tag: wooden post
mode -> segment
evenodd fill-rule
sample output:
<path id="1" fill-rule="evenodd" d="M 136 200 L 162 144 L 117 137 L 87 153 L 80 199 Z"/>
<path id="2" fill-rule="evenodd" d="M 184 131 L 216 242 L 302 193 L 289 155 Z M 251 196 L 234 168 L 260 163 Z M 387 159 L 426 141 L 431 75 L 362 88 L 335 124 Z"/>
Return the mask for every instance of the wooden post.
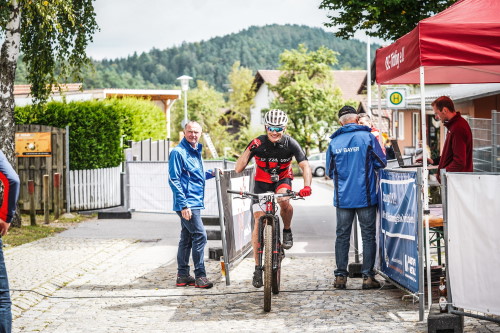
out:
<path id="1" fill-rule="evenodd" d="M 44 220 L 45 224 L 49 224 L 49 209 L 50 205 L 49 200 L 49 175 L 43 175 L 43 198 L 44 216 Z"/>
<path id="2" fill-rule="evenodd" d="M 54 196 L 54 217 L 56 220 L 59 219 L 61 209 L 60 204 L 60 184 L 61 174 L 59 173 L 54 173 L 53 178 L 53 182 L 54 192 L 53 190 Z"/>
<path id="3" fill-rule="evenodd" d="M 28 180 L 28 192 L 29 196 L 30 212 L 30 225 L 32 226 L 36 226 L 36 216 L 35 197 L 35 187 L 34 180 Z"/>

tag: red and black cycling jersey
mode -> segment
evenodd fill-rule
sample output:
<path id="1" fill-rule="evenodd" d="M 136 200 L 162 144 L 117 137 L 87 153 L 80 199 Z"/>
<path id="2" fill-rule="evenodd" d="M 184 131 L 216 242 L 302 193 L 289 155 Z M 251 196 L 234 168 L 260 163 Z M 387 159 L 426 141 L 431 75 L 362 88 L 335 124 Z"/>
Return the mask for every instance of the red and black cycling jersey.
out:
<path id="1" fill-rule="evenodd" d="M 283 135 L 279 141 L 275 143 L 271 142 L 266 135 L 262 135 L 257 138 L 263 143 L 253 150 L 250 155 L 250 158 L 254 157 L 257 167 L 256 169 L 255 180 L 268 183 L 272 183 L 270 174 L 275 173 L 279 175 L 279 179 L 288 178 L 293 179 L 293 174 L 291 164 L 292 158 L 295 157 L 296 161 L 299 163 L 307 159 L 302 149 L 296 140 L 287 135 Z"/>

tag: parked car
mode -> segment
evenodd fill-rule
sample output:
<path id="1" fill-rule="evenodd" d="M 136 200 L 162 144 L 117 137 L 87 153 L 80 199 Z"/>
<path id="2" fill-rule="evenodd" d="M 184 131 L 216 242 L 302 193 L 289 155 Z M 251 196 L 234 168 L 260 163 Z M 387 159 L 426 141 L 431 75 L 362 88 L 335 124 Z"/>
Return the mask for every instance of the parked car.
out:
<path id="1" fill-rule="evenodd" d="M 317 154 L 313 154 L 308 157 L 308 159 L 312 172 L 313 176 L 319 177 L 323 177 L 325 176 L 326 164 L 326 153 L 319 153 Z"/>

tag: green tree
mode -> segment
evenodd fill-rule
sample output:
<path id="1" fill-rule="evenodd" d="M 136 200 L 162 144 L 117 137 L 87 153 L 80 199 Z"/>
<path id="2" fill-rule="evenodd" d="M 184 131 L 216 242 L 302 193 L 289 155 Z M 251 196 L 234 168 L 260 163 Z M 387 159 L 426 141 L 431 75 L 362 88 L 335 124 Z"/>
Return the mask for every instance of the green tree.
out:
<path id="1" fill-rule="evenodd" d="M 97 28 L 92 0 L 35 0 L 0 0 L 0 38 L 3 42 L 0 51 L 0 126 L 2 130 L 0 134 L 0 147 L 10 162 L 14 161 L 14 139 L 15 129 L 14 114 L 15 102 L 13 93 L 18 59 L 21 53 L 24 57 L 26 81 L 32 86 L 31 94 L 35 102 L 43 102 L 48 98 L 53 86 L 59 87 L 57 83 L 65 80 L 72 76 L 79 82 L 79 69 L 91 63 L 85 52 L 86 47 L 92 40 L 92 36 Z M 17 213 L 12 225 L 20 227 L 21 223 Z"/>
<path id="2" fill-rule="evenodd" d="M 59 102 L 52 101 L 42 105 L 31 105 L 15 108 L 15 120 L 17 124 L 35 124 L 51 126 L 62 128 L 69 126 L 69 155 L 71 170 L 79 170 L 114 167 L 119 165 L 123 160 L 123 149 L 120 144 L 120 140 L 123 134 L 125 140 L 140 141 L 146 139 L 156 140 L 165 138 L 165 116 L 162 110 L 149 100 L 129 97 L 87 101 Z"/>
<path id="3" fill-rule="evenodd" d="M 324 25 L 328 27 L 335 27 L 339 29 L 335 34 L 337 37 L 341 37 L 345 39 L 352 37 L 356 31 L 361 30 L 366 31 L 368 35 L 381 38 L 385 40 L 394 40 L 404 35 L 414 29 L 419 21 L 435 14 L 445 9 L 457 1 L 455 0 L 359 0 L 354 1 L 338 0 L 323 0 L 320 5 L 319 9 L 325 9 L 333 13 L 326 15 L 330 21 Z"/>
<path id="4" fill-rule="evenodd" d="M 230 153 L 232 157 L 239 157 L 243 153 L 250 142 L 255 138 L 263 134 L 263 128 L 242 127 L 239 131 L 234 137 L 230 144 L 232 149 Z"/>
<path id="5" fill-rule="evenodd" d="M 253 104 L 255 95 L 254 82 L 254 76 L 251 70 L 240 66 L 240 62 L 236 61 L 233 65 L 229 74 L 228 79 L 230 83 L 229 106 L 236 119 L 245 126 L 249 124 L 250 120 L 250 109 Z"/>
<path id="6" fill-rule="evenodd" d="M 203 132 L 209 134 L 219 154 L 223 156 L 223 148 L 229 145 L 230 139 L 226 131 L 226 127 L 221 125 L 220 121 L 224 116 L 224 109 L 226 105 L 223 94 L 217 91 L 205 81 L 197 80 L 197 87 L 188 91 L 188 120 L 197 121 L 202 126 Z M 172 112 L 172 123 L 175 129 L 173 137 L 174 142 L 179 139 L 178 133 L 182 131 L 181 124 L 184 117 L 184 101 L 182 99 L 174 105 Z M 209 156 L 207 150 L 205 150 L 205 156 Z"/>
<path id="7" fill-rule="evenodd" d="M 320 28 L 294 25 L 270 25 L 262 27 L 251 27 L 234 34 L 213 38 L 206 41 L 191 43 L 183 43 L 178 46 L 162 50 L 156 49 L 144 53 L 131 55 L 125 58 L 96 61 L 95 66 L 97 73 L 84 74 L 83 84 L 85 89 L 103 88 L 148 88 L 153 87 L 165 89 L 172 89 L 178 85 L 177 77 L 187 75 L 207 82 L 221 92 L 227 92 L 228 75 L 235 61 L 240 61 L 242 68 L 249 68 L 254 74 L 257 70 L 277 68 L 279 55 L 286 49 L 295 49 L 301 43 L 305 43 L 310 50 L 316 50 L 323 45 L 340 53 L 334 69 L 364 69 L 366 65 L 366 48 L 363 42 L 356 40 L 343 40 Z M 131 82 L 119 78 L 125 73 L 130 73 L 135 80 Z M 105 79 L 99 72 L 113 71 L 120 75 L 110 75 Z M 373 45 L 371 51 L 373 56 L 379 45 Z"/>
<path id="8" fill-rule="evenodd" d="M 14 153 L 14 97 L 13 93 L 18 57 L 22 53 L 26 69 L 26 79 L 32 87 L 31 94 L 35 102 L 45 102 L 52 90 L 53 86 L 58 87 L 58 83 L 70 79 L 81 81 L 80 69 L 91 63 L 85 52 L 86 47 L 92 40 L 93 33 L 98 29 L 92 0 L 53 0 L 49 1 L 5 0 L 0 0 L 0 29 L 3 39 L 0 56 L 0 126 L 2 130 L 0 136 L 0 147 L 6 153 L 8 160 L 13 161 Z"/>
<path id="9" fill-rule="evenodd" d="M 325 47 L 321 47 L 316 51 L 310 51 L 303 45 L 299 45 L 298 49 L 284 51 L 280 57 L 280 68 L 283 72 L 278 83 L 270 88 L 280 96 L 271 103 L 271 108 L 278 108 L 286 111 L 289 118 L 288 129 L 291 136 L 295 138 L 304 149 L 308 156 L 311 149 L 318 148 L 321 152 L 326 149 L 328 136 L 338 124 L 337 111 L 344 103 L 340 89 L 334 86 L 331 68 L 337 61 L 335 52 Z"/>

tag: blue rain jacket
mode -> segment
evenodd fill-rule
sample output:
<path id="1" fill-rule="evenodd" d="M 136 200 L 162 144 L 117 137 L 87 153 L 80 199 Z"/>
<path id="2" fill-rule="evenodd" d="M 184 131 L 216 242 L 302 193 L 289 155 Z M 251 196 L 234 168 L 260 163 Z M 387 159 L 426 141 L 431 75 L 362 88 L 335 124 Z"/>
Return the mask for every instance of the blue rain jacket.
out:
<path id="1" fill-rule="evenodd" d="M 211 170 L 204 171 L 203 161 L 201 156 L 202 150 L 202 145 L 198 143 L 197 148 L 193 148 L 184 137 L 178 145 L 171 151 L 169 161 L 169 184 L 173 193 L 173 211 L 180 211 L 185 207 L 193 209 L 204 209 L 205 180 L 214 177 Z"/>
<path id="2" fill-rule="evenodd" d="M 377 178 L 376 169 L 385 168 L 387 163 L 386 158 L 377 139 L 370 133 L 371 129 L 369 127 L 356 124 L 346 124 L 336 131 L 331 137 L 326 156 L 326 171 L 328 176 L 334 180 L 334 196 L 333 203 L 335 207 L 344 208 L 360 208 L 372 206 L 378 204 L 377 191 Z"/>

